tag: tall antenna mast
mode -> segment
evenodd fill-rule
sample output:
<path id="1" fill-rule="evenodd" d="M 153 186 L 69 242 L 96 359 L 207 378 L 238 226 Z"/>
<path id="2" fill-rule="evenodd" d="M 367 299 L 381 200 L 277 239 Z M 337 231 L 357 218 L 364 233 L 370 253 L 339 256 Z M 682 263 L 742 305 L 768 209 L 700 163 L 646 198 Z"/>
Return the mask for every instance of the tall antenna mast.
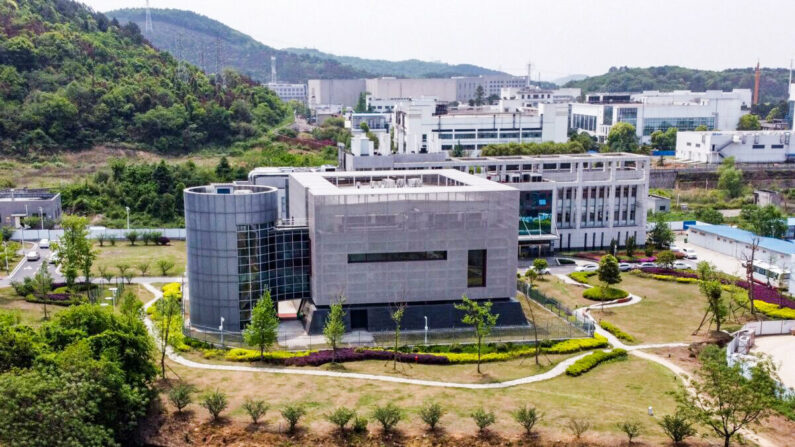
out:
<path id="1" fill-rule="evenodd" d="M 530 87 L 532 76 L 532 62 L 528 61 L 527 67 L 526 86 L 526 87 Z"/>
<path id="2" fill-rule="evenodd" d="M 270 58 L 271 64 L 271 83 L 276 83 L 277 78 L 276 73 L 276 58 L 273 54 Z"/>
<path id="3" fill-rule="evenodd" d="M 149 33 L 153 32 L 153 28 L 150 9 L 149 0 L 146 0 L 146 4 L 145 25 L 145 33 Z"/>

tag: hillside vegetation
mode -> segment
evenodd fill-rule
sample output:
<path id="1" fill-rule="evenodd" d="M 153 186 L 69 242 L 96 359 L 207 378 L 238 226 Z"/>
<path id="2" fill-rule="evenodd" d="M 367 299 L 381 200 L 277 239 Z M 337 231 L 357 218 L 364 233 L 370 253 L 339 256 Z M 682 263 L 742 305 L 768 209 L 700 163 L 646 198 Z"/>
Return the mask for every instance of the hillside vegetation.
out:
<path id="1" fill-rule="evenodd" d="M 135 24 L 122 25 L 71 0 L 0 0 L 0 153 L 19 156 L 48 154 L 61 149 L 79 149 L 107 142 L 130 144 L 167 153 L 179 153 L 210 146 L 221 146 L 258 136 L 285 119 L 289 109 L 269 90 L 233 71 L 225 71 L 222 77 L 209 77 L 196 67 L 178 63 L 170 54 L 153 49 L 145 40 Z"/>
<path id="2" fill-rule="evenodd" d="M 350 56 L 341 56 L 307 48 L 288 48 L 284 50 L 297 54 L 313 56 L 324 59 L 331 59 L 363 71 L 375 74 L 401 77 L 418 78 L 489 75 L 502 74 L 506 73 L 470 64 L 449 64 L 441 62 L 430 62 L 413 59 L 398 61 L 392 61 L 377 59 L 368 59 Z"/>
<path id="3" fill-rule="evenodd" d="M 296 54 L 279 50 L 263 44 L 244 34 L 208 17 L 189 11 L 173 9 L 150 9 L 154 30 L 145 34 L 146 38 L 156 47 L 201 68 L 206 72 L 213 73 L 217 71 L 217 66 L 234 68 L 244 74 L 262 82 L 270 81 L 271 56 L 277 57 L 278 80 L 288 82 L 304 82 L 310 78 L 353 78 L 364 77 L 368 75 L 365 71 L 346 66 L 332 59 Z M 132 21 L 144 30 L 145 16 L 145 8 L 131 8 L 109 11 L 105 15 L 115 18 L 120 23 L 125 24 Z M 217 57 L 217 49 L 221 54 L 220 62 Z"/>
<path id="4" fill-rule="evenodd" d="M 656 90 L 667 91 L 679 89 L 698 91 L 713 90 L 730 90 L 734 88 L 742 88 L 753 89 L 754 81 L 754 68 L 729 69 L 721 71 L 698 70 L 675 66 L 661 66 L 644 68 L 613 67 L 605 74 L 567 83 L 565 87 L 580 87 L 584 94 L 592 92 L 638 92 L 644 90 Z M 765 68 L 761 70 L 760 87 L 761 102 L 778 102 L 788 98 L 788 69 L 780 68 Z"/>

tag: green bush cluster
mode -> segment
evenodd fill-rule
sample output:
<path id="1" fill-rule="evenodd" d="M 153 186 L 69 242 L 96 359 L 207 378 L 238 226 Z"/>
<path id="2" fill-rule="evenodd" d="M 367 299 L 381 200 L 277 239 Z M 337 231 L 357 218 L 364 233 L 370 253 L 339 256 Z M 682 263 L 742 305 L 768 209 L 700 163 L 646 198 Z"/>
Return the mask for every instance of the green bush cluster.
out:
<path id="1" fill-rule="evenodd" d="M 598 301 L 611 301 L 626 298 L 629 294 L 628 292 L 622 289 L 614 288 L 604 288 L 598 286 L 583 290 L 583 297 L 587 299 Z"/>
<path id="2" fill-rule="evenodd" d="M 638 270 L 632 270 L 631 274 L 644 278 L 653 279 L 663 281 L 675 282 L 687 284 L 694 284 L 700 281 L 698 278 L 676 277 L 678 276 L 659 274 L 652 274 L 648 273 Z"/>
<path id="3" fill-rule="evenodd" d="M 576 281 L 584 284 L 588 284 L 588 278 L 597 275 L 597 271 L 584 271 L 582 272 L 571 272 L 568 276 Z"/>
<path id="4" fill-rule="evenodd" d="M 627 354 L 627 351 L 622 349 L 614 349 L 611 351 L 597 351 L 587 355 L 578 360 L 566 369 L 566 374 L 570 376 L 579 376 L 587 372 L 602 363 L 613 360 L 626 358 Z"/>
<path id="5" fill-rule="evenodd" d="M 279 362 L 288 358 L 303 357 L 309 355 L 312 351 L 298 351 L 294 352 L 286 351 L 275 351 L 265 352 L 261 359 L 259 350 L 255 350 L 239 348 L 233 348 L 226 352 L 225 359 L 231 361 L 239 361 L 243 362 L 265 360 L 263 361 Z"/>
<path id="6" fill-rule="evenodd" d="M 613 324 L 605 320 L 599 322 L 600 327 L 601 327 L 607 331 L 621 340 L 628 342 L 634 342 L 635 338 L 629 334 L 625 332 Z"/>
<path id="7" fill-rule="evenodd" d="M 598 334 L 594 334 L 594 338 L 572 339 L 557 343 L 549 348 L 545 349 L 545 352 L 553 354 L 562 354 L 573 353 L 581 351 L 606 347 L 608 343 L 606 338 Z"/>

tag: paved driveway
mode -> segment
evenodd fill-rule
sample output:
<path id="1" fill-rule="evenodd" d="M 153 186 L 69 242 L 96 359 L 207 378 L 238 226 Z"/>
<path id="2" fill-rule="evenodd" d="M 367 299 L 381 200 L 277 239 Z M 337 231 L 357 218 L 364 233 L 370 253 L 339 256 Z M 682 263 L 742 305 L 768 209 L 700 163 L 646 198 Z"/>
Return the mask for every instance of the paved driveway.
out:
<path id="1" fill-rule="evenodd" d="M 795 389 L 795 336 L 789 335 L 782 335 L 778 336 L 771 336 L 757 337 L 752 352 L 761 352 L 770 355 L 775 363 L 779 366 L 779 374 L 782 382 L 788 387 Z"/>
<path id="2" fill-rule="evenodd" d="M 719 271 L 741 277 L 745 277 L 745 269 L 742 265 L 742 261 L 731 256 L 714 251 L 707 248 L 684 242 L 686 233 L 677 235 L 675 244 L 683 248 L 689 248 L 696 251 L 698 259 L 693 261 L 694 264 L 701 261 L 707 261 L 716 266 Z"/>

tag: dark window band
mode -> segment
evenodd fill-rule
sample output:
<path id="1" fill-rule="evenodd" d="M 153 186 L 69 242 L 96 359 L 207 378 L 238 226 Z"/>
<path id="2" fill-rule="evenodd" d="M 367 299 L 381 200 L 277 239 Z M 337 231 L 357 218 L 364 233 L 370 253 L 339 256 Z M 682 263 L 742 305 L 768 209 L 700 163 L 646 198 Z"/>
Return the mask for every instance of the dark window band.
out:
<path id="1" fill-rule="evenodd" d="M 372 253 L 348 254 L 348 263 L 386 262 L 422 261 L 439 260 L 447 260 L 447 251 L 426 251 L 424 252 L 403 252 L 381 253 Z"/>

